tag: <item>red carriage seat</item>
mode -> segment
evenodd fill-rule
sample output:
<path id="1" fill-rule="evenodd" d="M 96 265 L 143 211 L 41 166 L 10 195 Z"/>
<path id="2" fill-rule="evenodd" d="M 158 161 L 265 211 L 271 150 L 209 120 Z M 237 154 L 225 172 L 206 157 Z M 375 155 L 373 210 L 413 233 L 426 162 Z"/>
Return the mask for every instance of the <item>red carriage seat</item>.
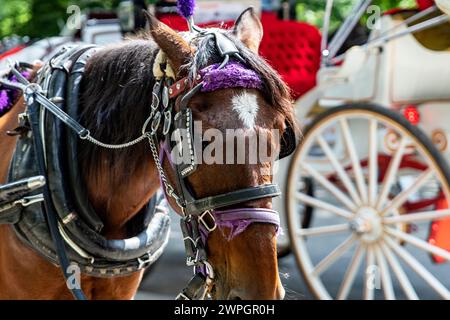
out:
<path id="1" fill-rule="evenodd" d="M 419 9 L 420 10 L 424 10 L 434 5 L 434 0 L 417 0 L 417 5 Z"/>
<path id="2" fill-rule="evenodd" d="M 262 22 L 264 30 L 264 36 L 260 48 L 260 53 L 280 74 L 291 90 L 293 98 L 297 99 L 316 85 L 316 75 L 320 65 L 320 49 L 321 35 L 317 28 L 307 24 L 293 21 L 287 21 L 279 20 L 275 14 L 269 13 L 262 13 Z M 166 14 L 158 17 L 163 22 L 174 29 L 180 31 L 187 31 L 187 26 L 186 21 L 181 17 L 175 14 Z M 199 26 L 203 27 L 220 26 L 226 28 L 230 28 L 234 25 L 234 21 L 228 21 L 223 23 L 219 22 L 213 22 Z"/>
<path id="3" fill-rule="evenodd" d="M 436 1 L 432 0 L 416 0 L 417 6 L 416 10 L 417 9 L 420 11 L 424 10 L 434 5 Z M 400 13 L 405 11 L 409 11 L 407 9 L 399 8 L 395 8 L 388 10 L 384 13 L 386 15 L 390 15 Z"/>
<path id="4" fill-rule="evenodd" d="M 275 16 L 263 15 L 262 20 L 264 31 L 264 36 L 260 48 L 260 53 L 281 75 L 291 89 L 293 97 L 296 99 L 314 87 L 316 83 L 316 75 L 320 65 L 320 49 L 321 35 L 317 28 L 308 24 L 294 21 L 288 21 L 278 20 Z"/>

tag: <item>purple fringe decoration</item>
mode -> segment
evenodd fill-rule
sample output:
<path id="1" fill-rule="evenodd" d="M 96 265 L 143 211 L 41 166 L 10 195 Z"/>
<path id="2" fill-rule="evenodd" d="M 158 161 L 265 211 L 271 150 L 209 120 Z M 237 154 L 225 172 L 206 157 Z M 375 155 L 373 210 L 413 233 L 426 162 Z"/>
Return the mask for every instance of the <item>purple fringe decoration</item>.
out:
<path id="1" fill-rule="evenodd" d="M 252 220 L 248 220 L 242 219 L 244 220 L 235 219 L 237 220 L 229 221 L 216 221 L 218 227 L 222 234 L 227 240 L 228 241 L 230 241 L 243 232 L 252 224 L 256 222 Z M 276 236 L 278 236 L 279 235 L 281 231 L 281 227 L 277 226 L 276 232 Z M 229 229 L 229 233 L 227 236 L 225 233 L 225 229 Z"/>
<path id="2" fill-rule="evenodd" d="M 201 92 L 210 92 L 221 89 L 234 88 L 239 88 L 256 89 L 263 90 L 263 82 L 256 72 L 247 68 L 240 63 L 233 61 L 228 63 L 223 69 L 216 69 L 221 65 L 217 64 L 214 64 L 200 71 L 201 76 L 203 77 L 204 84 Z"/>
<path id="3" fill-rule="evenodd" d="M 9 105 L 9 98 L 7 93 L 6 90 L 1 90 L 0 93 L 0 114 L 2 114 L 3 110 L 5 110 Z"/>
<path id="4" fill-rule="evenodd" d="M 177 4 L 177 8 L 180 15 L 181 15 L 185 18 L 188 19 L 193 16 L 195 7 L 195 0 L 178 0 Z"/>
<path id="5" fill-rule="evenodd" d="M 20 90 L 15 90 L 3 87 L 4 86 L 0 85 L 0 117 L 2 116 L 12 108 L 20 94 Z M 14 82 L 18 82 L 16 76 L 12 75 L 11 74 L 8 78 L 9 81 Z M 24 71 L 20 73 L 26 78 L 29 79 L 30 75 L 30 72 Z"/>
<path id="6" fill-rule="evenodd" d="M 217 210 L 213 212 L 217 226 L 228 242 L 243 232 L 253 223 L 269 223 L 275 225 L 277 228 L 277 236 L 280 230 L 280 224 L 279 217 L 277 212 L 269 209 L 259 208 L 239 208 L 237 209 L 233 209 L 221 211 Z M 225 234 L 225 228 L 229 231 L 228 235 Z"/>
<path id="7" fill-rule="evenodd" d="M 224 237 L 226 237 L 227 241 L 230 241 L 238 235 L 245 231 L 253 222 L 254 221 L 246 220 L 237 220 L 233 221 L 221 221 L 217 224 L 222 233 Z M 229 229 L 229 233 L 227 237 L 224 231 L 225 227 Z"/>

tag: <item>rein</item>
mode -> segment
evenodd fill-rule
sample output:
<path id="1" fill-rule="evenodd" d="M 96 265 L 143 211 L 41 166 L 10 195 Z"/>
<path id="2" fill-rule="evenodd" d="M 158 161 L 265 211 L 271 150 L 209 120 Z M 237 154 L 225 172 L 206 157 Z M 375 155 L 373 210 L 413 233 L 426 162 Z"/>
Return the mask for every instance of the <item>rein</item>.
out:
<path id="1" fill-rule="evenodd" d="M 54 115 L 76 134 L 79 139 L 88 141 L 101 147 L 111 149 L 124 149 L 147 140 L 166 195 L 173 198 L 182 214 L 180 223 L 187 257 L 186 264 L 194 268 L 194 276 L 189 282 L 187 286 L 176 298 L 181 300 L 206 299 L 212 287 L 215 275 L 213 267 L 208 261 L 206 246 L 208 235 L 217 228 L 231 228 L 230 238 L 245 230 L 251 223 L 268 223 L 280 227 L 279 217 L 274 210 L 255 208 L 222 209 L 241 203 L 281 195 L 278 186 L 273 184 L 250 187 L 200 199 L 194 197 L 186 180 L 196 169 L 192 112 L 188 106 L 189 101 L 196 93 L 232 87 L 238 87 L 262 89 L 262 81 L 255 72 L 246 68 L 244 59 L 240 56 L 239 51 L 232 41 L 220 32 L 201 30 L 199 35 L 214 37 L 217 48 L 223 58 L 223 63 L 202 69 L 192 84 L 186 77 L 176 82 L 164 76 L 156 82 L 153 89 L 150 113 L 143 126 L 141 136 L 124 144 L 106 144 L 92 137 L 89 130 L 72 118 L 52 101 L 45 96 L 45 92 L 37 83 L 31 83 L 21 75 L 16 66 L 11 66 L 11 72 L 16 76 L 18 83 L 0 78 L 0 83 L 7 87 L 22 90 L 31 120 L 33 132 L 39 132 L 39 105 Z M 186 130 L 188 134 L 188 153 L 190 157 L 189 163 L 172 165 L 176 178 L 176 187 L 170 183 L 162 166 L 162 158 L 157 146 L 163 144 L 160 148 L 170 152 L 172 147 L 170 141 L 171 135 L 178 130 Z M 64 242 L 57 228 L 57 215 L 49 203 L 45 200 L 50 230 L 58 250 L 61 267 L 66 271 L 69 262 L 65 253 Z M 84 299 L 81 289 L 75 290 L 71 289 L 77 299 Z M 37 136 L 35 148 L 42 153 L 42 143 Z M 47 185 L 44 189 L 44 199 L 50 198 Z M 179 102 L 179 111 L 174 115 L 175 101 Z M 234 81 L 227 78 L 227 72 L 235 76 Z M 41 171 L 45 172 L 45 165 L 40 162 Z M 245 74 L 244 78 L 237 80 L 236 76 Z M 161 132 L 164 138 L 164 143 L 158 137 Z M 43 154 L 39 158 L 44 159 Z"/>

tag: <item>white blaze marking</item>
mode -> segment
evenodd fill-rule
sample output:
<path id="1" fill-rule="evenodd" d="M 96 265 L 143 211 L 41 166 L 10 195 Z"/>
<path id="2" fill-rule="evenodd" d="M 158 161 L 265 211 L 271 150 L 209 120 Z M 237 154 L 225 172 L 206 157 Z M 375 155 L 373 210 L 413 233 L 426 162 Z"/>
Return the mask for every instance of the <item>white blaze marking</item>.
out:
<path id="1" fill-rule="evenodd" d="M 232 100 L 233 109 L 238 113 L 239 119 L 243 122 L 245 126 L 251 129 L 255 127 L 255 123 L 257 115 L 259 108 L 257 101 L 257 95 L 252 93 L 242 93 L 233 97 Z"/>

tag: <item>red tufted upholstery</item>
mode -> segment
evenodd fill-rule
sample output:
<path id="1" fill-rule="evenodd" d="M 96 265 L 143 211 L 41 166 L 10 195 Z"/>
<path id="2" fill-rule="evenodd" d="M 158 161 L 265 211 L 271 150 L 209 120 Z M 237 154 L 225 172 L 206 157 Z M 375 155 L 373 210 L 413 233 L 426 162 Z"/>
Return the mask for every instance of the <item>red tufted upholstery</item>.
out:
<path id="1" fill-rule="evenodd" d="M 420 10 L 424 10 L 433 5 L 434 5 L 434 0 L 417 0 L 417 5 Z"/>
<path id="2" fill-rule="evenodd" d="M 267 13 L 263 13 L 262 18 L 262 22 L 264 30 L 264 36 L 260 48 L 260 53 L 281 75 L 291 89 L 293 98 L 297 99 L 302 95 L 315 86 L 316 80 L 316 74 L 320 65 L 320 46 L 321 36 L 317 28 L 307 24 L 291 21 L 285 21 L 279 20 L 275 14 Z M 183 17 L 174 14 L 161 16 L 160 15 L 159 19 L 174 29 L 180 31 L 187 31 L 187 25 Z M 229 21 L 222 24 L 218 22 L 213 22 L 200 26 L 204 27 L 219 26 L 229 28 L 234 25 L 234 21 Z"/>
<path id="3" fill-rule="evenodd" d="M 276 17 L 268 15 L 263 15 L 262 20 L 264 31 L 264 36 L 260 48 L 260 54 L 267 59 L 270 64 L 280 73 L 292 91 L 293 98 L 297 99 L 316 85 L 316 75 L 320 65 L 320 48 L 321 36 L 318 29 L 308 24 L 292 21 L 284 21 L 276 19 Z"/>

